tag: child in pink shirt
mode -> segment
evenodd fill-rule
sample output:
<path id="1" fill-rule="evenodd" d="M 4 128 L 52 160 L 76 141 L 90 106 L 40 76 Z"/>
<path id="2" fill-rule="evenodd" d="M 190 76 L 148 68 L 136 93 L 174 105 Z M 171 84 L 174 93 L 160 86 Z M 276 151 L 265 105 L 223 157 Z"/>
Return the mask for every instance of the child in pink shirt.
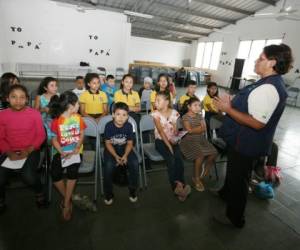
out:
<path id="1" fill-rule="evenodd" d="M 47 207 L 47 202 L 42 190 L 42 185 L 37 170 L 37 166 L 39 165 L 40 157 L 39 149 L 45 139 L 45 131 L 40 113 L 33 109 L 26 106 L 28 102 L 28 96 L 27 89 L 21 85 L 13 85 L 10 89 L 8 95 L 9 108 L 0 112 L 0 214 L 4 212 L 6 207 L 5 202 L 5 185 L 11 172 L 16 172 L 20 173 L 24 182 L 29 185 L 32 186 L 36 194 L 36 202 L 38 207 Z"/>

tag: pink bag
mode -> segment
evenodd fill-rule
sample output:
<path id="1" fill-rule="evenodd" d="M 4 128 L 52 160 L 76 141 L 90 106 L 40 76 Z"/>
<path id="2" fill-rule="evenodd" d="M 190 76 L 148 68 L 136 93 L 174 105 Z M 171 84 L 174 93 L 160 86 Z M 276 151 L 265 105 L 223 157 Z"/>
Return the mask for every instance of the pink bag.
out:
<path id="1" fill-rule="evenodd" d="M 273 184 L 274 188 L 275 187 L 279 186 L 282 180 L 281 171 L 281 169 L 279 167 L 275 166 L 266 166 L 264 167 L 265 177 L 265 181 Z"/>

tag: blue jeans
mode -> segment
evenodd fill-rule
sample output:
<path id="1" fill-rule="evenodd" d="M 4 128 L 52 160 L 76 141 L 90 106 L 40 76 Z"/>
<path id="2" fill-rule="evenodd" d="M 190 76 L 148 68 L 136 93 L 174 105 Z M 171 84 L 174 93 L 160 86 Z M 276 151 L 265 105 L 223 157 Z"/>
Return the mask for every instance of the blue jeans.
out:
<path id="1" fill-rule="evenodd" d="M 155 146 L 156 150 L 160 153 L 166 162 L 167 166 L 168 172 L 169 181 L 173 190 L 174 190 L 178 181 L 184 184 L 184 165 L 181 150 L 180 152 L 179 144 L 171 146 L 173 147 L 174 156 L 170 151 L 169 149 L 166 145 L 163 140 L 157 139 L 155 141 Z"/>
<path id="2" fill-rule="evenodd" d="M 104 189 L 105 195 L 112 195 L 113 193 L 113 183 L 112 181 L 114 170 L 119 167 L 126 167 L 124 166 L 118 166 L 116 165 L 117 163 L 114 157 L 105 149 L 104 152 Z M 127 167 L 129 175 L 128 173 L 129 190 L 136 190 L 138 185 L 138 176 L 139 166 L 138 159 L 134 152 L 132 151 L 131 151 L 128 156 Z M 120 147 L 122 148 L 115 148 L 117 154 L 121 157 L 122 157 L 125 151 L 125 147 Z"/>

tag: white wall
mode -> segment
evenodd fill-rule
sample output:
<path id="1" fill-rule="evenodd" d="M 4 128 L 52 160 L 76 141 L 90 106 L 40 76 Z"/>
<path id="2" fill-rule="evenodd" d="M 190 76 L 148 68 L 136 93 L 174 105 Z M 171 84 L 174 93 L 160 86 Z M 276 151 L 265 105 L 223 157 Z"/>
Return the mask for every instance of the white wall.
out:
<path id="1" fill-rule="evenodd" d="M 93 66 L 104 66 L 109 70 L 118 67 L 128 68 L 128 50 L 130 38 L 131 25 L 127 23 L 126 16 L 122 14 L 98 10 L 89 10 L 85 13 L 81 13 L 75 10 L 75 6 L 63 6 L 49 0 L 0 0 L 1 34 L 0 47 L 7 53 L 2 58 L 7 57 L 4 62 L 13 64 L 22 62 L 31 63 L 79 65 L 80 60 L 88 62 Z M 11 26 L 22 28 L 22 32 L 12 32 Z M 89 34 L 97 35 L 99 40 L 90 40 Z M 28 41 L 32 42 L 30 46 L 26 45 Z M 35 45 L 39 45 L 40 49 L 35 49 Z M 105 55 L 108 50 L 111 56 Z M 16 44 L 12 45 L 12 40 L 16 41 Z M 94 55 L 96 50 L 100 56 Z M 94 49 L 91 54 L 88 49 Z M 103 48 L 104 54 L 100 53 Z M 19 45 L 25 48 L 18 48 Z"/>
<path id="2" fill-rule="evenodd" d="M 171 66 L 182 66 L 182 60 L 186 59 L 190 59 L 191 48 L 190 44 L 168 41 L 152 39 L 136 37 L 131 37 L 131 40 L 129 52 L 129 60 L 132 64 L 134 60 L 157 62 L 164 63 Z"/>
<path id="3" fill-rule="evenodd" d="M 274 19 L 259 19 L 250 17 L 240 21 L 235 25 L 230 25 L 223 30 L 226 32 L 230 32 L 229 34 L 213 33 L 209 37 L 201 39 L 200 41 L 223 41 L 222 53 L 226 51 L 227 55 L 221 56 L 220 60 L 225 61 L 230 61 L 232 62 L 231 66 L 225 65 L 219 65 L 218 70 L 216 71 L 210 71 L 214 80 L 218 82 L 221 85 L 228 86 L 229 80 L 233 72 L 234 60 L 237 55 L 240 40 L 265 39 L 283 38 L 283 42 L 291 47 L 295 58 L 294 69 L 284 77 L 291 83 L 297 75 L 294 73 L 295 69 L 300 67 L 300 46 L 299 42 L 300 38 L 299 27 L 300 21 L 278 21 Z M 282 4 L 281 2 L 275 7 L 269 7 L 259 12 L 269 12 L 278 11 Z M 287 6 L 291 5 L 295 6 L 295 3 L 300 2 L 296 0 L 289 0 Z M 196 49 L 195 51 L 191 54 L 196 54 Z M 299 3 L 296 7 L 300 8 Z"/>

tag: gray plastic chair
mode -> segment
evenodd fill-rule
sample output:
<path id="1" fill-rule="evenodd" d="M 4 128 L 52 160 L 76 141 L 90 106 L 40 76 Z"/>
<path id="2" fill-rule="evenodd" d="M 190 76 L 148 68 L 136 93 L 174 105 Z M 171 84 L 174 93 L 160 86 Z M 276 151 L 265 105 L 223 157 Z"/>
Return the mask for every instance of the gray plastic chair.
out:
<path id="1" fill-rule="evenodd" d="M 153 143 L 144 143 L 143 140 L 143 132 L 150 131 L 154 131 L 155 127 L 153 119 L 151 115 L 144 115 L 141 117 L 140 124 L 140 132 L 141 148 L 141 152 L 143 164 L 144 182 L 145 187 L 147 187 L 147 179 L 145 161 L 145 155 L 152 161 L 161 161 L 165 160 L 163 158 L 155 148 L 155 144 Z"/>
<path id="2" fill-rule="evenodd" d="M 214 137 L 214 133 L 212 133 L 211 143 L 218 149 L 224 152 L 226 151 L 226 147 L 227 147 L 226 143 L 222 138 L 215 136 Z M 213 132 L 214 131 L 222 126 L 223 122 L 220 116 L 215 116 L 217 117 L 212 116 L 210 120 L 210 128 Z M 218 181 L 219 177 L 217 169 L 216 164 L 222 163 L 226 163 L 227 162 L 227 158 L 223 160 L 222 159 L 222 152 L 221 154 L 221 158 L 219 157 L 218 156 L 219 160 L 216 160 L 215 164 L 215 168 L 216 178 Z"/>
<path id="3" fill-rule="evenodd" d="M 99 160 L 100 170 L 101 188 L 101 192 L 102 196 L 104 194 L 103 181 L 103 159 L 104 145 L 101 145 L 100 140 L 101 136 L 103 136 L 105 129 L 106 124 L 111 121 L 112 121 L 112 115 L 108 115 L 101 118 L 98 124 L 98 128 L 99 142 L 98 146 L 99 152 Z M 135 121 L 132 117 L 129 116 L 129 123 L 131 123 L 133 128 L 133 131 L 135 135 L 135 139 L 136 143 L 134 149 L 133 149 L 138 159 L 139 163 L 139 186 L 142 190 L 143 185 L 141 164 L 142 160 L 140 153 L 140 148 L 137 130 L 137 125 Z"/>

